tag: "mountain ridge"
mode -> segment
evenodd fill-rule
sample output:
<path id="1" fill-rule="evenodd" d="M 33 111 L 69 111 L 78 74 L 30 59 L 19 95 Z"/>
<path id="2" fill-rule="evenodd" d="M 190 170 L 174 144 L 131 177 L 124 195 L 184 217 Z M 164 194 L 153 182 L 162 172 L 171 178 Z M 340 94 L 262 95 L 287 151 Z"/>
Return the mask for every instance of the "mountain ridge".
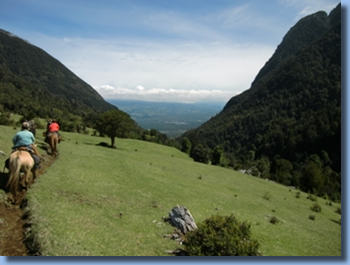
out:
<path id="1" fill-rule="evenodd" d="M 75 116 L 87 117 L 91 114 L 97 113 L 118 108 L 106 102 L 98 92 L 72 72 L 59 61 L 40 48 L 35 46 L 7 31 L 0 29 L 0 104 L 4 110 L 14 112 L 25 115 L 29 112 L 34 116 L 45 117 L 62 117 L 71 115 L 71 119 Z M 32 106 L 28 106 L 29 99 Z"/>
<path id="2" fill-rule="evenodd" d="M 192 154 L 195 158 L 200 149 L 218 150 L 222 149 L 228 164 L 234 167 L 256 167 L 261 175 L 287 185 L 300 186 L 304 189 L 318 189 L 321 193 L 328 189 L 332 189 L 333 193 L 340 192 L 340 177 L 334 177 L 341 172 L 341 5 L 339 4 L 326 18 L 324 12 L 318 12 L 300 20 L 288 32 L 270 59 L 260 71 L 252 84 L 251 88 L 232 98 L 228 101 L 223 111 L 199 127 L 184 134 L 192 143 Z M 309 183 L 305 172 L 307 165 L 317 164 L 318 176 L 321 183 L 313 186 Z M 288 40 L 295 40 L 297 47 L 290 47 Z M 308 32 L 318 29 L 311 40 Z"/>

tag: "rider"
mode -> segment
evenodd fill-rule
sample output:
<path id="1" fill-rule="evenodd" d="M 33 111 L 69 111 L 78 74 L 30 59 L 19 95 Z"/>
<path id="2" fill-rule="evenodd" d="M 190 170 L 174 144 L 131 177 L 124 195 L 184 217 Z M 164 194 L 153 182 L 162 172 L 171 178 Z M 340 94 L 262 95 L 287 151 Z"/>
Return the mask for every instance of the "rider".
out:
<path id="1" fill-rule="evenodd" d="M 33 133 L 34 137 L 36 137 L 36 126 L 34 122 L 34 120 L 29 120 L 28 122 L 30 126 L 29 129 L 29 131 Z"/>
<path id="2" fill-rule="evenodd" d="M 60 142 L 62 138 L 61 137 L 59 133 L 60 126 L 59 125 L 56 120 L 57 119 L 52 119 L 51 125 L 50 123 L 48 127 L 48 132 L 51 133 L 57 133 L 58 137 L 58 141 Z"/>
<path id="3" fill-rule="evenodd" d="M 58 133 L 60 127 L 59 126 L 59 125 L 55 119 L 52 119 L 52 121 L 50 125 L 48 127 L 48 131 L 51 133 L 55 132 Z"/>
<path id="4" fill-rule="evenodd" d="M 35 138 L 32 132 L 29 131 L 30 125 L 28 122 L 23 122 L 22 125 L 22 130 L 16 133 L 12 140 L 13 144 L 12 150 L 15 151 L 17 148 L 22 147 L 26 147 L 32 155 L 35 162 L 35 164 L 37 167 L 40 161 L 40 155 L 38 152 L 37 148 L 34 146 Z"/>

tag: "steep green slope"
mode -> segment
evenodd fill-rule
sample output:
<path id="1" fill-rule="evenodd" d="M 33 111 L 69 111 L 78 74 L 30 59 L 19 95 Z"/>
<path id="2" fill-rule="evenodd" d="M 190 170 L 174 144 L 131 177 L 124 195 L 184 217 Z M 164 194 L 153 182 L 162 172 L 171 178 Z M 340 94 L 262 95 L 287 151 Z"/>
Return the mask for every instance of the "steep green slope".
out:
<path id="1" fill-rule="evenodd" d="M 26 115 L 31 112 L 32 116 L 47 117 L 66 117 L 72 115 L 77 115 L 81 117 L 85 117 L 92 113 L 100 112 L 112 109 L 116 109 L 116 107 L 104 101 L 102 97 L 89 85 L 79 78 L 62 64 L 57 60 L 38 47 L 34 46 L 4 30 L 0 30 L 0 104 L 4 110 Z"/>
<path id="2" fill-rule="evenodd" d="M 197 224 L 214 214 L 227 215 L 234 214 L 239 220 L 251 222 L 252 238 L 259 240 L 261 253 L 266 256 L 341 256 L 341 226 L 339 222 L 341 216 L 335 211 L 341 206 L 336 203 L 329 205 L 326 200 L 319 198 L 317 202 L 321 207 L 321 212 L 316 213 L 309 208 L 315 203 L 307 198 L 308 194 L 301 192 L 297 199 L 298 191 L 272 182 L 250 176 L 228 169 L 193 162 L 188 156 L 174 148 L 135 140 L 117 139 L 117 149 L 106 148 L 98 145 L 101 141 L 109 141 L 103 138 L 64 132 L 65 141 L 59 145 L 59 156 L 51 167 L 36 182 L 27 193 L 30 216 L 31 228 L 40 247 L 41 255 L 76 255 L 133 256 L 140 255 L 151 256 L 166 255 L 165 250 L 173 250 L 181 246 L 162 236 L 172 232 L 174 228 L 162 220 L 175 205 L 184 205 L 189 209 Z M 14 133 L 11 127 L 0 126 L 0 145 L 5 152 L 11 148 L 7 140 Z M 271 217 L 275 217 L 280 221 L 275 224 L 270 223 Z M 310 215 L 315 215 L 315 220 L 310 220 Z M 0 164 L 6 157 L 0 157 Z M 43 139 L 38 139 L 40 147 Z"/>
<path id="3" fill-rule="evenodd" d="M 341 143 L 341 19 L 340 5 L 327 17 L 322 11 L 301 20 L 288 33 L 272 57 L 258 75 L 250 89 L 231 99 L 227 104 L 222 112 L 200 127 L 184 134 L 192 143 L 192 147 L 201 144 L 213 149 L 217 146 L 222 146 L 229 164 L 233 166 L 246 168 L 255 167 L 262 177 L 270 178 L 284 184 L 298 186 L 306 191 L 315 189 L 319 194 L 326 193 L 340 199 Z M 304 174 L 306 166 L 312 163 L 317 165 L 317 172 L 311 176 Z"/>

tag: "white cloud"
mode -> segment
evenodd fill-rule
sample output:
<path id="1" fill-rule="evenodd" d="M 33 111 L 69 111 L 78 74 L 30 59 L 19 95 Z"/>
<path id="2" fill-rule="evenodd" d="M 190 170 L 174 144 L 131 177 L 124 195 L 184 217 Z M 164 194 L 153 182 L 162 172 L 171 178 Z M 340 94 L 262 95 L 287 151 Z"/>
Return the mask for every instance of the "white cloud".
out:
<path id="1" fill-rule="evenodd" d="M 257 73 L 273 53 L 274 47 L 250 44 L 242 45 L 220 41 L 215 42 L 181 41 L 165 41 L 161 42 L 149 41 L 141 41 L 136 39 L 114 40 L 98 40 L 73 38 L 57 39 L 49 39 L 45 37 L 40 42 L 45 44 L 43 48 L 60 61 L 81 78 L 99 91 L 103 97 L 128 98 L 134 97 L 139 99 L 152 100 L 191 101 L 209 101 L 226 101 L 236 94 L 249 88 Z"/>
<path id="2" fill-rule="evenodd" d="M 136 87 L 139 91 L 144 91 L 145 88 L 142 86 L 140 85 Z"/>
<path id="3" fill-rule="evenodd" d="M 251 24 L 252 13 L 251 12 L 248 4 L 244 4 L 244 5 L 232 7 L 233 8 L 228 8 L 222 11 L 222 13 L 218 15 L 219 20 L 222 22 L 225 27 L 229 28 L 238 27 L 243 27 L 241 26 L 248 24 L 246 23 Z"/>
<path id="4" fill-rule="evenodd" d="M 115 88 L 111 86 L 106 85 L 94 88 L 105 98 L 108 99 L 124 99 L 145 100 L 150 101 L 173 102 L 181 102 L 190 103 L 202 101 L 210 102 L 226 102 L 233 96 L 231 92 L 227 91 L 217 90 L 193 90 L 185 90 L 169 88 L 170 89 L 160 88 L 156 88 L 146 89 L 142 86 L 138 86 L 134 89 L 117 87 Z M 140 90 L 139 87 L 144 88 Z"/>

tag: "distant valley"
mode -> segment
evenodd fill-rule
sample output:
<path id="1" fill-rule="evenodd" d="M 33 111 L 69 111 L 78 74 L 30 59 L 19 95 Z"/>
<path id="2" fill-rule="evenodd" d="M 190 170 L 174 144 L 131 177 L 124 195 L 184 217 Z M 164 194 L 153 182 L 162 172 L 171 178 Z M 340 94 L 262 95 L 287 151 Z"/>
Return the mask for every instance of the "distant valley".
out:
<path id="1" fill-rule="evenodd" d="M 225 104 L 224 102 L 207 103 L 185 103 L 163 102 L 133 101 L 135 100 L 125 100 L 105 99 L 109 103 L 116 106 L 121 110 L 127 113 L 144 129 L 155 129 L 171 137 L 179 136 L 187 130 L 195 128 L 199 126 L 220 112 L 223 108 Z"/>

